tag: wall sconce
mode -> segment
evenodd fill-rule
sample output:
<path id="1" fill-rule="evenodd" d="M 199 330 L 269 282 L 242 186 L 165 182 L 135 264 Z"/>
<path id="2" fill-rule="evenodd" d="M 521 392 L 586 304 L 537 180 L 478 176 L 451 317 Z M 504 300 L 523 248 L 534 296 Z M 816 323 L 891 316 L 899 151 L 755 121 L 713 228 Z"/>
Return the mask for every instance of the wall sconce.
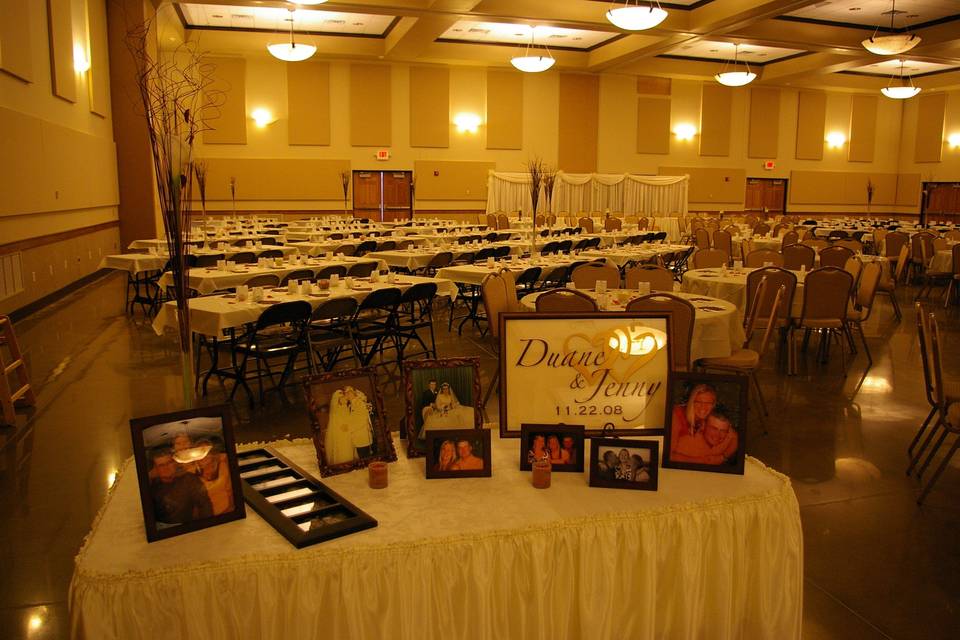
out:
<path id="1" fill-rule="evenodd" d="M 846 137 L 843 133 L 834 131 L 836 132 L 830 132 L 826 137 L 826 142 L 830 148 L 839 148 L 844 145 L 846 141 Z"/>
<path id="2" fill-rule="evenodd" d="M 459 133 L 471 133 L 476 134 L 481 123 L 481 119 L 479 115 L 471 113 L 459 113 L 454 118 L 454 123 Z"/>
<path id="3" fill-rule="evenodd" d="M 683 123 L 675 126 L 673 132 L 678 140 L 687 141 L 692 140 L 697 133 L 696 128 L 691 124 Z"/>
<path id="4" fill-rule="evenodd" d="M 73 51 L 73 62 L 74 68 L 77 73 L 84 73 L 90 69 L 91 64 L 86 52 L 86 48 L 80 44 L 75 44 Z"/>
<path id="5" fill-rule="evenodd" d="M 948 145 L 951 149 L 955 149 L 960 148 L 960 133 L 954 133 L 949 135 L 947 141 Z"/>
<path id="6" fill-rule="evenodd" d="M 260 128 L 263 128 L 275 121 L 272 113 L 267 108 L 256 108 L 251 112 L 251 116 L 254 121 L 256 126 Z"/>

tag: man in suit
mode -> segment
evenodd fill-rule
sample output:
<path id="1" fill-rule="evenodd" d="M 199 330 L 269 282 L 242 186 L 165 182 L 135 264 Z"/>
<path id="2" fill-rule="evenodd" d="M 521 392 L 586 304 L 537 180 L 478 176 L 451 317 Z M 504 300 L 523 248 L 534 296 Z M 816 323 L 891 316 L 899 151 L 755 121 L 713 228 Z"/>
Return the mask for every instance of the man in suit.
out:
<path id="1" fill-rule="evenodd" d="M 437 381 L 432 379 L 428 381 L 428 387 L 421 393 L 420 410 L 419 415 L 417 415 L 417 432 L 419 433 L 423 423 L 426 410 L 431 407 L 435 403 L 438 393 L 438 388 Z"/>

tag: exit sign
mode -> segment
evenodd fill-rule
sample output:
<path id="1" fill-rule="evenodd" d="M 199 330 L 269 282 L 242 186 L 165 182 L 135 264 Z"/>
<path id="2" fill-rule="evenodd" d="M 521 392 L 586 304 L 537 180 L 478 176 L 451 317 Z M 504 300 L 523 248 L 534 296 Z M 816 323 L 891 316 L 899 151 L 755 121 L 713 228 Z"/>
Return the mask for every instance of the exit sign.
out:
<path id="1" fill-rule="evenodd" d="M 378 150 L 376 153 L 376 159 L 379 161 L 386 161 L 390 159 L 390 151 L 385 149 L 383 150 Z"/>
<path id="2" fill-rule="evenodd" d="M 763 165 L 764 170 L 770 171 L 774 169 L 776 165 L 774 161 L 765 161 Z"/>

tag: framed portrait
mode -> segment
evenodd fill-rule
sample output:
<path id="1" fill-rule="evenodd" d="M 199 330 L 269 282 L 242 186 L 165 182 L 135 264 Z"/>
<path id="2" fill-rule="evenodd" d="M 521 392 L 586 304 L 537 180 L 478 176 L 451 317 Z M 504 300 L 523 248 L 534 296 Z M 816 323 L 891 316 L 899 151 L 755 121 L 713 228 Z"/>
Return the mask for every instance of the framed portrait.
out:
<path id="1" fill-rule="evenodd" d="M 228 406 L 218 406 L 134 419 L 130 421 L 134 454 L 147 540 L 152 542 L 246 517 L 245 508 Z"/>
<path id="2" fill-rule="evenodd" d="M 651 440 L 642 440 L 623 438 L 591 438 L 589 485 L 593 487 L 616 488 L 656 491 L 658 486 L 659 442 Z"/>
<path id="3" fill-rule="evenodd" d="M 547 424 L 522 424 L 520 442 L 520 470 L 531 471 L 534 460 L 545 459 L 551 461 L 551 470 L 555 472 L 582 472 L 584 468 L 584 450 L 585 438 L 583 425 Z"/>
<path id="4" fill-rule="evenodd" d="M 373 370 L 368 368 L 325 373 L 304 380 L 306 399 L 321 476 L 325 477 L 365 467 L 372 461 L 392 462 L 397 459 L 392 439 L 385 421 L 381 397 Z"/>
<path id="5" fill-rule="evenodd" d="M 680 372 L 671 374 L 669 395 L 670 399 L 666 420 L 669 425 L 664 438 L 663 467 L 670 468 L 740 474 L 744 471 L 748 400 L 748 379 L 742 376 Z"/>
<path id="6" fill-rule="evenodd" d="M 481 391 L 479 369 L 479 358 L 474 357 L 407 361 L 403 366 L 405 394 L 408 457 L 419 457 L 426 453 L 426 433 L 431 430 L 482 429 Z"/>
<path id="7" fill-rule="evenodd" d="M 426 479 L 487 477 L 492 476 L 491 459 L 491 435 L 488 429 L 459 429 L 455 430 L 430 430 L 426 432 Z"/>
<path id="8" fill-rule="evenodd" d="M 520 437 L 522 423 L 547 424 L 562 422 L 583 423 L 587 437 L 606 434 L 638 436 L 662 434 L 670 365 L 669 312 L 625 312 L 619 313 L 548 314 L 544 313 L 505 313 L 500 315 L 500 437 Z"/>

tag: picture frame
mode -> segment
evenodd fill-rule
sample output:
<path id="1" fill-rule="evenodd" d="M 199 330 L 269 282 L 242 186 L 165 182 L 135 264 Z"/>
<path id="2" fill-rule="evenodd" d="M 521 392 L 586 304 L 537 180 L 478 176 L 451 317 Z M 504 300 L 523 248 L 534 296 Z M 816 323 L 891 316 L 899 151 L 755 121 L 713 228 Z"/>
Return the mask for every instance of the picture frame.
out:
<path id="1" fill-rule="evenodd" d="M 244 518 L 246 514 L 238 467 L 230 410 L 226 405 L 209 407 L 154 415 L 130 420 L 132 442 L 147 541 L 153 542 Z"/>
<path id="2" fill-rule="evenodd" d="M 263 447 L 237 453 L 244 496 L 249 505 L 294 546 L 300 548 L 378 526 L 377 521 L 271 447 Z"/>
<path id="3" fill-rule="evenodd" d="M 426 447 L 424 435 L 426 430 L 482 428 L 483 420 L 479 357 L 458 357 L 441 359 L 408 361 L 403 363 L 403 380 L 406 415 L 405 424 L 408 457 L 414 458 L 425 455 Z"/>
<path id="4" fill-rule="evenodd" d="M 500 437 L 520 437 L 522 422 L 548 424 L 567 420 L 583 422 L 586 436 L 613 435 L 641 436 L 663 434 L 666 397 L 671 360 L 669 330 L 671 315 L 669 311 L 652 312 L 531 313 L 500 313 L 500 379 Z"/>
<path id="5" fill-rule="evenodd" d="M 426 434 L 426 462 L 425 466 L 427 479 L 492 477 L 491 432 L 487 429 L 458 429 L 456 430 L 429 430 Z M 467 468 L 460 469 L 454 468 L 464 459 L 471 460 L 467 464 Z M 482 449 L 481 455 L 475 455 L 478 448 Z"/>
<path id="6" fill-rule="evenodd" d="M 303 383 L 321 478 L 362 468 L 374 461 L 392 462 L 397 460 L 394 444 L 385 419 L 382 400 L 374 371 L 369 368 L 324 373 L 307 378 Z"/>
<path id="7" fill-rule="evenodd" d="M 521 426 L 520 449 L 520 468 L 523 472 L 532 470 L 532 463 L 537 456 L 536 452 L 539 445 L 545 449 L 553 472 L 584 472 L 584 449 L 586 442 L 584 425 L 550 424 L 528 424 L 524 422 Z M 560 451 L 560 456 L 555 456 L 554 445 Z M 562 462 L 566 451 L 568 462 Z M 555 445 L 551 444 L 552 439 L 556 441 Z"/>
<path id="8" fill-rule="evenodd" d="M 744 376 L 687 372 L 671 373 L 668 394 L 670 400 L 664 422 L 669 425 L 664 437 L 663 467 L 668 468 L 735 474 L 744 474 L 748 407 L 748 379 Z M 691 419 L 694 423 L 694 430 L 690 430 Z"/>
<path id="9" fill-rule="evenodd" d="M 656 491 L 658 487 L 659 453 L 659 441 L 616 437 L 610 438 L 596 437 L 591 439 L 591 450 L 589 468 L 589 486 L 593 487 Z"/>

